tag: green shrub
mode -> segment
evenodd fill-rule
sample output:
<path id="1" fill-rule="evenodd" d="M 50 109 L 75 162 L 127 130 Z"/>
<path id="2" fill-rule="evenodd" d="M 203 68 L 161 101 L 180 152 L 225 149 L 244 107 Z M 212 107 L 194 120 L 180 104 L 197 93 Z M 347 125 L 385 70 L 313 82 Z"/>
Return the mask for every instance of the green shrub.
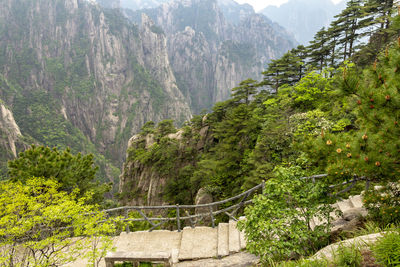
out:
<path id="1" fill-rule="evenodd" d="M 339 247 L 334 256 L 334 260 L 333 262 L 334 266 L 339 267 L 357 267 L 361 266 L 361 264 L 362 258 L 360 249 L 354 245 L 350 247 L 344 246 L 339 246 Z"/>
<path id="2" fill-rule="evenodd" d="M 378 222 L 383 226 L 394 223 L 400 223 L 400 188 L 397 184 L 391 183 L 387 183 L 382 189 L 378 190 L 373 190 L 367 191 L 364 195 L 364 205 L 367 209 L 370 217 L 374 220 Z"/>
<path id="3" fill-rule="evenodd" d="M 306 256 L 315 252 L 326 243 L 330 227 L 329 220 L 329 214 L 332 210 L 331 206 L 323 203 L 327 201 L 325 187 L 321 184 L 314 184 L 300 178 L 303 174 L 299 167 L 291 167 L 289 168 L 280 168 L 276 170 L 278 178 L 268 180 L 265 185 L 265 194 L 259 195 L 253 198 L 254 205 L 250 206 L 245 209 L 246 220 L 239 222 L 239 228 L 245 232 L 248 241 L 247 248 L 250 252 L 260 256 L 263 263 L 271 261 L 280 261 L 294 259 L 300 256 Z M 322 224 L 312 228 L 311 221 L 314 217 L 318 217 Z"/>
<path id="4" fill-rule="evenodd" d="M 276 267 L 323 267 L 328 266 L 328 262 L 326 260 L 318 259 L 320 260 L 312 259 L 300 259 L 302 260 L 294 261 L 282 262 L 275 264 L 270 264 L 271 266 Z"/>
<path id="5" fill-rule="evenodd" d="M 398 227 L 397 229 L 388 231 L 372 246 L 372 250 L 377 261 L 384 266 L 400 266 L 400 230 Z"/>

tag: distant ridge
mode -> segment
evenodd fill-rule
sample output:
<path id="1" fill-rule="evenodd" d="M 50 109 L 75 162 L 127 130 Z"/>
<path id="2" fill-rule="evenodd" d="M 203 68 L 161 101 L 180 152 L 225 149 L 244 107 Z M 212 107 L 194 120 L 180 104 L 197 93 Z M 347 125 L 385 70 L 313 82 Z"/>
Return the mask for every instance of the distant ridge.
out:
<path id="1" fill-rule="evenodd" d="M 346 0 L 344 0 L 335 5 L 331 0 L 288 0 L 290 1 L 278 7 L 274 6 L 268 6 L 259 12 L 263 14 L 284 27 L 293 34 L 298 42 L 305 45 L 311 40 L 312 40 L 316 32 L 323 27 L 329 25 L 335 15 L 345 8 Z"/>

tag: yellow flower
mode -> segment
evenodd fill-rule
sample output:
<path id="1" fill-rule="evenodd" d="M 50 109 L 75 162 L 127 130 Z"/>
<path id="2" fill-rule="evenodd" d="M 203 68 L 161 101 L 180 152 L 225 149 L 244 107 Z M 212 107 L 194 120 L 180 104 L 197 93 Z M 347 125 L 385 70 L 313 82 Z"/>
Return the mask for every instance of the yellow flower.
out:
<path id="1" fill-rule="evenodd" d="M 349 143 L 347 143 L 346 146 L 346 148 L 350 148 L 351 147 Z"/>
<path id="2" fill-rule="evenodd" d="M 368 138 L 368 137 L 365 133 L 362 137 L 363 140 L 367 140 Z"/>
<path id="3" fill-rule="evenodd" d="M 347 153 L 347 157 L 350 158 L 351 158 L 352 154 L 351 153 Z"/>
<path id="4" fill-rule="evenodd" d="M 329 139 L 326 143 L 327 145 L 331 145 L 332 143 L 331 139 L 330 141 Z"/>
<path id="5" fill-rule="evenodd" d="M 335 151 L 340 154 L 342 151 L 343 150 L 339 148 Z"/>

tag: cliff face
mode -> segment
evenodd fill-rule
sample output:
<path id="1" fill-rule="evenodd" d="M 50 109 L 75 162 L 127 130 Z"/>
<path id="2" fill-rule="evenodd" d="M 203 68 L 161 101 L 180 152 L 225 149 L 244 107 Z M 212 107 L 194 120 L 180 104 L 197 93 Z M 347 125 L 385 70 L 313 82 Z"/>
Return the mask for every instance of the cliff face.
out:
<path id="1" fill-rule="evenodd" d="M 229 0 L 182 0 L 162 4 L 156 8 L 137 11 L 124 10 L 128 18 L 138 24 L 144 23 L 142 13 L 147 14 L 156 23 L 147 27 L 156 32 L 162 32 L 166 35 L 169 60 L 177 82 L 178 87 L 189 103 L 195 114 L 204 109 L 210 109 L 215 102 L 227 100 L 230 96 L 232 88 L 236 87 L 241 81 L 248 78 L 261 79 L 261 73 L 269 61 L 280 56 L 295 45 L 295 41 L 279 26 L 273 23 L 263 15 L 255 14 L 254 10 L 245 5 L 239 5 Z M 119 191 L 121 195 L 123 204 L 142 205 L 155 205 L 163 203 L 169 199 L 182 200 L 182 204 L 194 200 L 199 188 L 190 184 L 193 177 L 184 176 L 188 173 L 193 173 L 195 159 L 203 148 L 204 144 L 212 141 L 207 139 L 208 129 L 206 125 L 202 125 L 196 132 L 200 139 L 165 139 L 156 141 L 154 146 L 150 145 L 154 143 L 153 138 L 137 135 L 132 138 L 128 149 L 128 153 L 120 180 Z M 169 166 L 170 162 L 174 166 L 167 170 L 160 170 L 165 166 Z M 162 158 L 157 151 L 161 147 L 164 149 Z M 195 152 L 185 156 L 187 150 Z M 160 166 L 158 160 L 164 162 Z M 165 141 L 170 145 L 165 147 Z"/>
<path id="2" fill-rule="evenodd" d="M 204 122 L 199 122 L 199 128 L 187 128 L 178 130 L 171 133 L 160 133 L 160 129 L 153 129 L 150 133 L 144 134 L 143 132 L 132 137 L 129 142 L 126 158 L 120 178 L 119 188 L 120 200 L 123 205 L 152 205 L 173 204 L 178 203 L 183 204 L 187 204 L 193 201 L 199 190 L 198 186 L 191 186 L 191 174 L 195 168 L 195 164 L 201 151 L 212 144 L 213 140 L 209 128 Z M 178 202 L 171 203 L 171 199 Z"/>
<path id="3" fill-rule="evenodd" d="M 0 178 L 6 175 L 6 165 L 8 160 L 13 159 L 17 157 L 17 153 L 27 147 L 23 138 L 19 127 L 15 121 L 13 114 L 0 100 Z"/>
<path id="4" fill-rule="evenodd" d="M 23 135 L 30 136 L 40 143 L 58 146 L 72 146 L 73 150 L 103 154 L 106 158 L 99 157 L 106 166 L 112 163 L 117 166 L 122 162 L 129 138 L 140 129 L 145 122 L 150 120 L 159 121 L 170 117 L 180 123 L 191 117 L 191 111 L 184 97 L 176 85 L 176 81 L 169 64 L 165 35 L 152 31 L 152 22 L 144 15 L 142 24 L 138 27 L 132 25 L 116 10 L 102 10 L 99 6 L 83 0 L 5 0 L 0 2 L 0 71 L 4 80 L 11 84 L 12 90 L 7 90 L 5 86 L 0 87 L 0 95 L 14 113 L 16 122 L 20 127 Z"/>
<path id="5" fill-rule="evenodd" d="M 140 23 L 141 12 L 148 14 L 165 33 L 167 38 L 168 54 L 179 88 L 189 101 L 194 112 L 199 113 L 203 108 L 210 109 L 215 102 L 226 100 L 230 95 L 231 89 L 238 85 L 240 81 L 248 78 L 259 79 L 268 62 L 280 56 L 296 44 L 293 38 L 288 35 L 284 29 L 274 24 L 265 17 L 255 13 L 253 9 L 247 5 L 241 5 L 229 0 L 191 0 L 187 1 L 175 1 L 162 4 L 157 8 L 125 13 L 135 23 Z"/>

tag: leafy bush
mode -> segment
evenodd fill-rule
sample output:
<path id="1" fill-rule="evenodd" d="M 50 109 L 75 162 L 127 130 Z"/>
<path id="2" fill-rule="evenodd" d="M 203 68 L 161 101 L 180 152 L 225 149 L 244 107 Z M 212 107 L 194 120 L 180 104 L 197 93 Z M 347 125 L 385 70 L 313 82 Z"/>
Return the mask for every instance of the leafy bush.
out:
<path id="1" fill-rule="evenodd" d="M 43 177 L 47 179 L 55 179 L 60 185 L 60 189 L 69 193 L 73 192 L 75 189 L 79 189 L 80 196 L 83 196 L 86 192 L 91 191 L 94 195 L 91 201 L 98 203 L 102 203 L 104 193 L 110 190 L 110 186 L 106 184 L 101 185 L 95 181 L 95 175 L 98 168 L 94 163 L 92 154 L 82 156 L 81 153 L 73 155 L 68 147 L 65 151 L 60 151 L 56 148 L 51 148 L 43 146 L 38 146 L 32 145 L 29 149 L 20 153 L 18 158 L 8 162 L 9 172 L 9 176 L 12 181 L 25 181 L 33 177 Z"/>
<path id="2" fill-rule="evenodd" d="M 400 229 L 398 228 L 396 229 L 387 231 L 372 247 L 373 252 L 375 257 L 378 262 L 384 266 L 400 266 Z"/>
<path id="3" fill-rule="evenodd" d="M 361 256 L 361 250 L 354 245 L 350 247 L 344 246 L 339 246 L 339 247 L 334 256 L 334 266 L 341 267 L 357 267 L 361 266 L 362 257 Z"/>
<path id="4" fill-rule="evenodd" d="M 384 226 L 392 223 L 396 223 L 400 222 L 400 189 L 399 185 L 389 183 L 379 190 L 373 190 L 367 191 L 364 195 L 364 205 L 369 212 L 369 216 L 374 220 L 380 223 Z"/>
<path id="5" fill-rule="evenodd" d="M 272 264 L 270 263 L 271 266 L 276 267 L 317 267 L 328 266 L 328 262 L 324 260 L 320 259 L 321 260 L 306 259 L 302 259 L 297 261 L 281 262 L 276 264 Z"/>
<path id="6" fill-rule="evenodd" d="M 84 198 L 78 198 L 76 190 L 70 194 L 59 190 L 60 186 L 55 180 L 34 177 L 26 180 L 24 184 L 10 181 L 0 182 L 0 219 L 0 266 L 58 266 L 72 262 L 78 257 L 84 254 L 94 266 L 98 266 L 100 260 L 112 246 L 112 239 L 108 236 L 115 232 L 115 226 L 113 222 L 105 220 L 105 214 L 98 211 L 96 206 L 84 204 L 91 196 L 87 193 Z M 91 247 L 88 251 L 82 253 L 85 247 Z"/>
<path id="7" fill-rule="evenodd" d="M 253 200 L 254 205 L 246 208 L 245 213 L 247 220 L 239 222 L 239 229 L 244 230 L 248 241 L 247 247 L 250 252 L 259 255 L 264 264 L 271 260 L 285 260 L 313 253 L 321 246 L 324 245 L 330 229 L 329 218 L 329 214 L 332 210 L 331 206 L 326 204 L 322 200 L 327 200 L 325 188 L 322 184 L 314 184 L 311 182 L 300 178 L 302 173 L 298 167 L 285 168 L 278 169 L 276 178 L 268 180 L 265 185 L 265 194 L 256 196 Z M 316 216 L 323 224 L 313 227 L 311 221 Z"/>

